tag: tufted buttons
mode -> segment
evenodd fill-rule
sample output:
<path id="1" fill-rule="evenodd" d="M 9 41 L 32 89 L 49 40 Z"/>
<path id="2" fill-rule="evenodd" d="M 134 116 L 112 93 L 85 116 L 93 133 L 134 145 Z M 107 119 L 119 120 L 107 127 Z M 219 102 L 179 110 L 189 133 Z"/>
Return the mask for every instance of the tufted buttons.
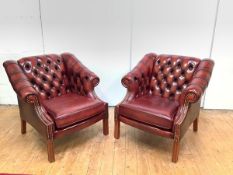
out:
<path id="1" fill-rule="evenodd" d="M 89 80 L 89 77 L 87 76 L 85 76 L 85 80 Z"/>
<path id="2" fill-rule="evenodd" d="M 186 71 L 184 70 L 181 71 L 181 76 L 185 76 Z"/>
<path id="3" fill-rule="evenodd" d="M 54 86 L 52 82 L 50 85 L 50 88 L 53 88 Z"/>
<path id="4" fill-rule="evenodd" d="M 51 60 L 48 60 L 46 61 L 48 65 L 51 65 Z"/>
<path id="5" fill-rule="evenodd" d="M 160 55 L 155 59 L 151 81 L 152 81 L 151 86 L 151 93 L 153 94 L 172 99 L 178 99 L 181 93 L 185 88 L 192 78 L 194 72 L 199 62 L 199 60 L 194 58 L 178 56 L 170 55 Z M 158 81 L 153 81 L 156 79 Z"/>
<path id="6" fill-rule="evenodd" d="M 36 78 L 39 74 L 39 73 L 37 69 L 35 69 L 34 68 L 33 73 Z"/>
<path id="7" fill-rule="evenodd" d="M 66 71 L 61 57 L 57 55 L 51 54 L 52 55 L 47 55 L 32 57 L 22 58 L 22 59 L 18 61 L 20 66 L 22 67 L 31 83 L 36 90 L 39 94 L 42 99 L 49 99 L 63 94 L 66 93 L 66 86 L 68 86 L 68 81 L 66 76 L 64 75 Z"/>
<path id="8" fill-rule="evenodd" d="M 43 91 L 44 89 L 42 85 L 41 85 L 38 87 L 39 91 Z"/>
<path id="9" fill-rule="evenodd" d="M 193 63 L 189 63 L 188 68 L 189 70 L 193 70 L 194 68 L 194 64 Z"/>
<path id="10" fill-rule="evenodd" d="M 26 72 L 30 72 L 32 67 L 31 64 L 31 62 L 26 62 L 24 65 L 24 69 Z"/>
<path id="11" fill-rule="evenodd" d="M 42 67 L 42 63 L 41 60 L 37 60 L 37 64 L 36 62 L 37 67 Z"/>
<path id="12" fill-rule="evenodd" d="M 54 67 L 57 72 L 59 69 L 60 69 L 58 65 L 55 65 Z"/>
<path id="13" fill-rule="evenodd" d="M 44 68 L 46 73 L 49 73 L 49 67 L 47 66 Z"/>
<path id="14" fill-rule="evenodd" d="M 61 59 L 58 59 L 56 60 L 58 64 L 61 64 Z"/>
<path id="15" fill-rule="evenodd" d="M 34 86 L 36 82 L 35 81 L 33 78 L 31 81 L 30 81 L 33 86 Z"/>
<path id="16" fill-rule="evenodd" d="M 171 64 L 171 58 L 168 58 L 167 61 L 167 65 L 170 66 Z"/>
<path id="17" fill-rule="evenodd" d="M 48 81 L 46 76 L 44 75 L 43 74 L 42 78 L 41 78 L 44 83 L 46 83 Z"/>
<path id="18" fill-rule="evenodd" d="M 57 75 L 54 73 L 53 72 L 52 77 L 54 80 L 57 78 Z"/>
<path id="19" fill-rule="evenodd" d="M 132 100 L 141 96 L 146 95 L 154 95 L 159 96 L 173 100 L 179 101 L 180 104 L 183 104 L 187 101 L 192 103 L 197 102 L 207 86 L 211 75 L 212 69 L 214 64 L 213 61 L 207 59 L 202 61 L 198 58 L 181 56 L 171 55 L 163 55 L 147 54 L 136 66 L 134 69 L 122 78 L 122 84 L 127 88 L 130 95 L 127 100 Z"/>

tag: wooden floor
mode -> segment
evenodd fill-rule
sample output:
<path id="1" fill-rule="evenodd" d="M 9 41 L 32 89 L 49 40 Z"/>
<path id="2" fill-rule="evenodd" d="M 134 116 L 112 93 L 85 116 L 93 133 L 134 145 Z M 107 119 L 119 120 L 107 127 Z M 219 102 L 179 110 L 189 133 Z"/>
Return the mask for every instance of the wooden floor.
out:
<path id="1" fill-rule="evenodd" d="M 210 175 L 233 174 L 233 111 L 211 110 L 201 110 L 200 117 L 199 132 L 193 133 L 191 126 L 181 143 L 181 149 L 178 163 L 175 164 L 171 162 L 171 158 L 172 140 L 153 135 L 122 124 L 121 131 L 121 136 L 119 140 L 115 140 L 113 136 L 113 108 L 110 109 L 110 136 L 103 136 L 102 131 L 102 126 L 100 122 L 95 125 L 67 137 L 55 141 L 55 145 L 56 163 L 48 163 L 45 142 L 41 136 L 31 127 L 28 124 L 27 135 L 20 135 L 19 113 L 17 106 L 0 106 L 0 172 L 11 173 L 22 173 L 39 174 L 43 175 L 47 174 L 56 175 L 56 174 L 67 175 L 71 174 L 78 175 L 152 175 L 165 174 L 190 175 L 194 174 L 201 175 Z"/>

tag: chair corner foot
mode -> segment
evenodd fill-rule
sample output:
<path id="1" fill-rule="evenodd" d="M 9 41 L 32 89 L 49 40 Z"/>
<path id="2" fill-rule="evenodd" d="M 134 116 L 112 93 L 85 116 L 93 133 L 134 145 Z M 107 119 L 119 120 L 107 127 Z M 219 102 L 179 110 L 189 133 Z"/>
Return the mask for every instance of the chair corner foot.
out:
<path id="1" fill-rule="evenodd" d="M 54 142 L 53 139 L 48 139 L 47 142 L 47 148 L 48 156 L 48 160 L 50 163 L 55 162 L 54 146 Z"/>
<path id="2" fill-rule="evenodd" d="M 22 135 L 26 134 L 26 121 L 22 119 L 21 120 L 21 134 L 24 134 Z"/>
<path id="3" fill-rule="evenodd" d="M 198 118 L 196 118 L 193 123 L 193 131 L 196 132 L 198 131 Z"/>
<path id="4" fill-rule="evenodd" d="M 174 138 L 173 145 L 172 160 L 173 163 L 176 163 L 178 161 L 179 151 L 180 142 L 179 138 Z"/>

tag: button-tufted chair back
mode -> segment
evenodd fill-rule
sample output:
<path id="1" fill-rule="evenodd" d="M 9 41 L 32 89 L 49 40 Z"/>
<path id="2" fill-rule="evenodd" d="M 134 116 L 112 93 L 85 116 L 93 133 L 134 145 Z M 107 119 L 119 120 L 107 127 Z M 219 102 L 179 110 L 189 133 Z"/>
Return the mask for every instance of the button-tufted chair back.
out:
<path id="1" fill-rule="evenodd" d="M 32 57 L 28 57 L 18 60 L 18 63 L 33 86 L 38 92 L 41 99 L 48 99 L 68 93 L 69 93 L 69 84 L 68 79 L 66 75 L 66 71 L 64 62 L 62 57 L 54 54 L 49 54 L 51 55 L 47 55 Z"/>
<path id="2" fill-rule="evenodd" d="M 154 63 L 151 80 L 150 86 L 152 94 L 172 99 L 179 100 L 180 96 L 182 92 L 187 86 L 191 79 L 197 67 L 200 62 L 200 59 L 192 57 L 187 57 L 172 55 L 160 55 L 154 59 Z"/>
<path id="3" fill-rule="evenodd" d="M 64 59 L 65 67 L 67 71 L 66 71 L 69 83 L 69 87 L 71 91 L 76 93 L 80 95 L 87 96 L 91 94 L 88 94 L 94 90 L 93 88 L 98 85 L 99 81 L 99 79 L 93 72 L 89 71 L 87 67 L 82 64 L 79 60 L 77 60 L 75 56 L 71 54 L 62 54 L 62 58 Z"/>

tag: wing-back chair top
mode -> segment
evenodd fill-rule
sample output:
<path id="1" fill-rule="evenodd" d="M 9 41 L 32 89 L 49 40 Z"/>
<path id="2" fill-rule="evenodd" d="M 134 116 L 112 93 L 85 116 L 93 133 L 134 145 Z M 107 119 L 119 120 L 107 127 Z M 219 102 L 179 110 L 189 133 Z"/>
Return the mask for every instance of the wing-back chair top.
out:
<path id="1" fill-rule="evenodd" d="M 184 97 L 186 93 L 181 93 L 186 91 L 189 92 L 189 100 L 197 101 L 207 86 L 210 78 L 213 66 L 213 61 L 208 59 L 204 60 L 201 60 L 197 58 L 173 55 L 165 55 L 147 54 L 132 71 L 125 76 L 122 80 L 122 84 L 128 89 L 131 94 L 131 98 L 136 98 L 141 96 L 150 94 L 171 99 L 173 99 L 182 103 L 184 102 Z M 190 94 L 191 90 L 194 93 Z"/>
<path id="2" fill-rule="evenodd" d="M 94 87 L 99 83 L 99 78 L 95 74 L 90 71 L 80 62 L 71 54 L 65 53 L 60 56 L 54 54 L 23 58 L 17 61 L 12 61 L 5 63 L 5 67 L 7 67 L 7 74 L 10 75 L 9 78 L 14 88 L 20 97 L 25 98 L 26 96 L 28 101 L 33 100 L 33 97 L 29 95 L 38 95 L 40 100 L 50 99 L 59 96 L 66 94 L 70 92 L 74 92 L 80 95 L 84 95 L 91 96 L 89 92 L 93 91 Z M 17 66 L 20 65 L 20 68 Z M 11 75 L 14 73 L 14 76 Z"/>

